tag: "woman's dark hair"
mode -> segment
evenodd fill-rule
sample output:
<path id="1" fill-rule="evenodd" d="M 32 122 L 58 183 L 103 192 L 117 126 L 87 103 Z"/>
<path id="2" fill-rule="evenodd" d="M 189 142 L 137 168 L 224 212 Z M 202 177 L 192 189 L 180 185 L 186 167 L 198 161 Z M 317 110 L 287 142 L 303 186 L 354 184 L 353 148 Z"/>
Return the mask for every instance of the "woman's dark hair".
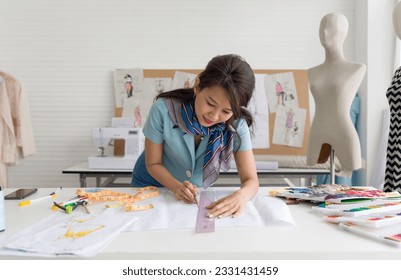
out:
<path id="1" fill-rule="evenodd" d="M 224 89 L 228 94 L 229 101 L 233 114 L 233 115 L 226 123 L 227 127 L 233 124 L 233 121 L 239 118 L 244 118 L 250 127 L 253 123 L 253 118 L 251 114 L 246 108 L 252 96 L 255 86 L 255 77 L 253 71 L 248 63 L 240 56 L 233 54 L 223 55 L 217 56 L 210 60 L 206 67 L 197 77 L 199 80 L 198 88 L 200 90 L 211 87 L 218 86 Z M 186 89 L 178 89 L 161 93 L 156 96 L 156 99 L 163 97 L 177 98 L 183 101 L 187 101 L 193 98 L 194 92 L 193 88 Z"/>

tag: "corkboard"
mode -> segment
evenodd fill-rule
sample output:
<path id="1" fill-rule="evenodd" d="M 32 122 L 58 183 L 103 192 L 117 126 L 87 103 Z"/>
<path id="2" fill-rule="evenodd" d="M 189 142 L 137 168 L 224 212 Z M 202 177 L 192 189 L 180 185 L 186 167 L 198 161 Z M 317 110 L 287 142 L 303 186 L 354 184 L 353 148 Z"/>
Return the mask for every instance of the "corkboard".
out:
<path id="1" fill-rule="evenodd" d="M 299 148 L 282 145 L 276 145 L 272 143 L 274 125 L 275 121 L 275 113 L 269 113 L 269 134 L 270 148 L 266 149 L 254 149 L 254 154 L 285 155 L 304 156 L 307 152 L 309 131 L 310 131 L 309 97 L 309 87 L 308 83 L 307 70 L 254 70 L 254 73 L 259 74 L 272 74 L 277 73 L 292 72 L 294 76 L 296 89 L 298 96 L 298 104 L 300 108 L 306 109 L 305 131 L 304 132 L 303 146 Z M 144 69 L 144 77 L 147 78 L 169 77 L 173 78 L 175 71 L 187 72 L 195 74 L 199 74 L 201 70 L 189 69 Z M 124 140 L 116 140 L 114 144 L 115 144 L 114 154 L 118 156 L 124 155 Z M 115 117 L 121 117 L 122 113 L 122 108 L 115 108 Z"/>

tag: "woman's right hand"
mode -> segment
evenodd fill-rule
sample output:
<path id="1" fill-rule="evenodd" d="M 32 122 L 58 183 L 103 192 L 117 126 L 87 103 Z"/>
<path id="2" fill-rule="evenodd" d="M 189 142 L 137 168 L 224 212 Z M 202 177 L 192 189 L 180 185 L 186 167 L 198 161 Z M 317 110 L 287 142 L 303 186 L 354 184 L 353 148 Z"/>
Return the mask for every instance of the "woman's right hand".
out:
<path id="1" fill-rule="evenodd" d="M 176 189 L 175 194 L 176 198 L 185 202 L 185 203 L 192 204 L 197 202 L 196 197 L 197 193 L 198 195 L 198 191 L 197 187 L 190 182 L 189 181 L 185 181 L 180 184 L 180 186 Z"/>

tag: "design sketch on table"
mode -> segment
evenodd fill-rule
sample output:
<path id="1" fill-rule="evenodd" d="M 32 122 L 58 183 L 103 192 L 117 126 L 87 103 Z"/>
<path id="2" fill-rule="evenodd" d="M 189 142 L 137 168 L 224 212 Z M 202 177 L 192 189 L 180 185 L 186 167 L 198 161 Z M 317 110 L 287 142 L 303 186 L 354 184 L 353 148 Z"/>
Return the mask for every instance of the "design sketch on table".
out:
<path id="1" fill-rule="evenodd" d="M 82 216 L 82 218 L 78 217 L 75 217 L 65 224 L 67 228 L 68 226 L 68 230 L 59 238 L 68 238 L 75 239 L 84 237 L 93 232 L 97 230 L 99 230 L 105 227 L 107 225 L 91 225 L 93 224 L 87 225 L 87 224 L 91 219 L 92 221 L 94 217 L 90 217 Z"/>

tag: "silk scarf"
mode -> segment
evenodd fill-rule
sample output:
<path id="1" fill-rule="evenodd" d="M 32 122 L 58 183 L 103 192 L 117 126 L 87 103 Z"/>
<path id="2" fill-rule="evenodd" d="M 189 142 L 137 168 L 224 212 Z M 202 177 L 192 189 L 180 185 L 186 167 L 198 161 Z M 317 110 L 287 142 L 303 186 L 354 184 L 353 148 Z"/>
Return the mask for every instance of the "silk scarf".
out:
<path id="1" fill-rule="evenodd" d="M 205 127 L 200 124 L 198 119 L 194 110 L 194 99 L 184 102 L 174 98 L 165 98 L 164 100 L 167 106 L 169 113 L 169 115 L 175 125 L 185 132 L 192 135 L 202 135 L 200 136 L 210 135 L 205 154 L 203 169 L 203 186 L 205 189 L 212 185 L 218 178 L 220 169 L 227 171 L 230 167 L 230 159 L 232 154 L 233 148 L 234 129 L 230 126 L 230 130 L 225 130 L 225 122 L 218 123 L 210 127 Z"/>

